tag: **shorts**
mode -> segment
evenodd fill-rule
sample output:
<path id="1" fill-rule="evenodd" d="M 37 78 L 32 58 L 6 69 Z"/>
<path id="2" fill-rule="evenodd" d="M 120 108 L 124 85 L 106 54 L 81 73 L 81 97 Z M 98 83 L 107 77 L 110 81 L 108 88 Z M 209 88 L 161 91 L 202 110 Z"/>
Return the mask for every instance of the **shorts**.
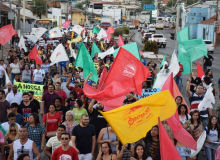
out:
<path id="1" fill-rule="evenodd" d="M 177 147 L 176 145 L 176 147 L 178 151 L 182 158 L 182 156 L 185 156 L 190 157 L 191 155 L 191 149 L 186 147 Z"/>

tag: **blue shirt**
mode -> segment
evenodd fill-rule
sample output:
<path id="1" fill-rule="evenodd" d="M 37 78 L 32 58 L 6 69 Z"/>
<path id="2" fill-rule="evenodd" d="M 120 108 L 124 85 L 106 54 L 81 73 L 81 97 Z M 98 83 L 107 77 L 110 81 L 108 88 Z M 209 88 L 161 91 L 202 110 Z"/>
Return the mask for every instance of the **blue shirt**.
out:
<path id="1" fill-rule="evenodd" d="M 17 114 L 16 117 L 16 118 L 15 122 L 19 124 L 20 125 L 24 125 L 25 124 L 24 121 L 23 116 L 21 114 Z M 8 116 L 7 116 L 5 121 L 8 122 Z"/>
<path id="2" fill-rule="evenodd" d="M 59 62 L 59 66 L 64 67 L 66 67 L 66 62 L 69 62 L 67 61 L 61 61 L 63 62 Z"/>
<path id="3" fill-rule="evenodd" d="M 142 64 L 146 66 L 146 59 L 142 59 Z"/>
<path id="4" fill-rule="evenodd" d="M 219 77 L 218 83 L 220 86 L 220 79 Z"/>
<path id="5" fill-rule="evenodd" d="M 71 83 L 74 84 L 75 78 L 72 78 Z M 66 81 L 67 79 L 67 77 L 64 81 L 64 82 L 68 82 Z"/>

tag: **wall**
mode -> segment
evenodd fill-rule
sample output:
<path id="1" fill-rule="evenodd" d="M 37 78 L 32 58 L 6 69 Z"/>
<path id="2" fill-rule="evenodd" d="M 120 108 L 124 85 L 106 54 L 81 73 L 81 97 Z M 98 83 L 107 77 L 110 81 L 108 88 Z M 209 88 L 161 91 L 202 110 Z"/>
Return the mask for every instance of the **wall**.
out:
<path id="1" fill-rule="evenodd" d="M 49 14 L 48 12 L 48 18 L 56 19 L 57 20 L 57 24 L 60 28 L 62 23 L 61 21 L 60 23 L 60 18 L 59 18 L 61 15 L 61 9 L 59 8 L 50 8 L 52 12 L 52 14 Z"/>
<path id="2" fill-rule="evenodd" d="M 203 33 L 203 29 L 205 29 L 205 35 L 205 40 L 211 40 L 214 44 L 214 25 L 212 24 L 213 25 L 205 24 L 198 24 L 197 34 L 197 38 L 203 38 L 204 37 Z M 208 32 L 208 35 L 206 35 L 207 34 Z"/>
<path id="3" fill-rule="evenodd" d="M 83 13 L 73 13 L 72 16 L 72 24 L 76 25 L 74 24 L 79 25 L 81 25 L 81 18 L 82 20 L 82 24 L 84 24 L 85 19 L 85 15 L 84 17 Z M 86 23 L 88 20 L 87 18 Z"/>

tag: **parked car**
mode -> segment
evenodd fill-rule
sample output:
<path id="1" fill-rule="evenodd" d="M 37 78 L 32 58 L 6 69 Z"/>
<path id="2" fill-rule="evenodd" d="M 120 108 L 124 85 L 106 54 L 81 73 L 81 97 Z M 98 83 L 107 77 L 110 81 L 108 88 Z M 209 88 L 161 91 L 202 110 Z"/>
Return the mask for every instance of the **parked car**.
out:
<path id="1" fill-rule="evenodd" d="M 129 27 L 131 29 L 135 29 L 135 25 L 134 24 L 130 24 Z"/>
<path id="2" fill-rule="evenodd" d="M 208 53 L 209 52 L 214 53 L 214 45 L 213 45 L 211 40 L 204 40 L 204 41 L 206 45 Z"/>
<path id="3" fill-rule="evenodd" d="M 155 35 L 156 29 L 155 25 L 151 25 L 153 24 L 149 25 L 148 29 L 149 27 L 149 32 L 153 32 Z"/>
<path id="4" fill-rule="evenodd" d="M 159 42 L 161 45 L 162 46 L 164 47 L 162 48 L 166 48 L 167 39 L 165 38 L 163 34 L 152 34 L 151 38 L 149 38 L 149 41 L 153 41 L 158 42 L 159 39 Z"/>
<path id="5" fill-rule="evenodd" d="M 143 36 L 144 33 L 148 33 L 149 31 L 150 30 L 146 27 L 143 27 L 141 32 Z"/>
<path id="6" fill-rule="evenodd" d="M 150 39 L 148 38 L 151 38 L 152 33 L 148 32 L 150 33 L 144 33 L 144 35 L 142 37 L 142 43 L 144 43 Z"/>

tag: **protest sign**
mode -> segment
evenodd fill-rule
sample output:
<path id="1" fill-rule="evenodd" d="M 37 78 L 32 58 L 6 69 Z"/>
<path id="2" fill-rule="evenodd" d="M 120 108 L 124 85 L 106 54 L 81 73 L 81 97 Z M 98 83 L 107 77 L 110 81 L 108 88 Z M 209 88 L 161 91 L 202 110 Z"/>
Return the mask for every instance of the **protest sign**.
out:
<path id="1" fill-rule="evenodd" d="M 18 82 L 14 82 L 15 85 L 17 85 L 18 91 L 22 93 L 32 91 L 34 92 L 34 99 L 39 100 L 37 101 L 41 102 L 43 91 L 43 85 L 34 84 L 24 83 Z"/>

